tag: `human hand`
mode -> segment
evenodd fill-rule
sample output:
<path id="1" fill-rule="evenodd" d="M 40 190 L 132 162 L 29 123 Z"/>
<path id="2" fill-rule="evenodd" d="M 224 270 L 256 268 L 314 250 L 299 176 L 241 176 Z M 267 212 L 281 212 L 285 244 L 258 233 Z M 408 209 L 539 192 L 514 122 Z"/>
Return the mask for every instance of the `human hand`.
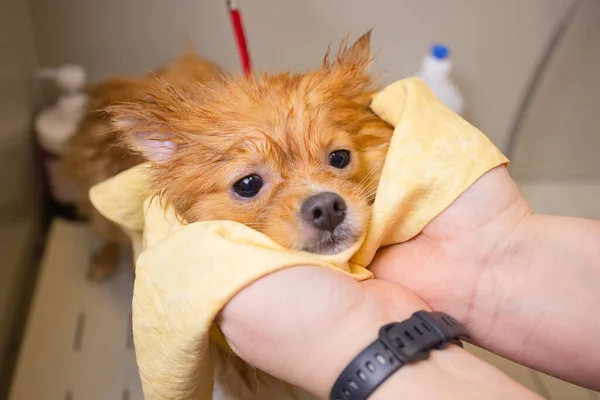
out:
<path id="1" fill-rule="evenodd" d="M 263 371 L 326 398 L 339 373 L 361 350 L 377 338 L 379 328 L 386 323 L 408 319 L 415 311 L 428 309 L 425 303 L 411 292 L 396 284 L 377 280 L 358 282 L 341 273 L 320 267 L 293 267 L 276 272 L 253 283 L 237 295 L 226 305 L 219 318 L 219 325 L 229 344 L 237 355 Z"/>
<path id="2" fill-rule="evenodd" d="M 600 221 L 554 216 L 535 215 L 504 167 L 498 167 L 484 175 L 412 240 L 381 250 L 370 268 L 377 278 L 401 284 L 421 297 L 432 309 L 447 312 L 466 326 L 474 342 L 502 356 L 580 385 L 600 390 L 596 374 L 600 366 L 600 347 L 597 338 L 600 333 L 600 322 L 596 308 L 600 301 L 600 246 Z"/>
<path id="3" fill-rule="evenodd" d="M 411 289 L 425 300 L 433 309 L 447 312 L 472 330 L 476 338 L 482 337 L 493 323 L 493 313 L 489 313 L 496 305 L 498 298 L 491 294 L 483 295 L 479 291 L 489 289 L 489 274 L 493 272 L 491 267 L 500 264 L 507 255 L 505 251 L 507 240 L 525 217 L 532 214 L 531 209 L 507 171 L 505 167 L 497 167 L 481 177 L 451 205 L 437 217 L 416 237 L 405 243 L 384 248 L 377 255 L 370 268 L 377 278 L 399 283 Z M 476 312 L 477 321 L 472 320 Z"/>
<path id="4" fill-rule="evenodd" d="M 237 355 L 254 366 L 276 377 L 307 390 L 323 398 L 327 398 L 335 380 L 347 364 L 377 337 L 379 328 L 386 323 L 405 320 L 416 311 L 427 308 L 423 301 L 400 285 L 378 280 L 357 282 L 338 272 L 319 267 L 293 267 L 269 275 L 253 283 L 238 294 L 226 305 L 218 319 L 219 325 L 229 344 Z M 445 398 L 451 400 L 490 398 L 535 399 L 539 398 L 486 363 L 455 345 L 441 351 L 432 351 L 429 360 L 406 365 L 384 382 L 369 399 L 375 400 L 397 398 Z"/>

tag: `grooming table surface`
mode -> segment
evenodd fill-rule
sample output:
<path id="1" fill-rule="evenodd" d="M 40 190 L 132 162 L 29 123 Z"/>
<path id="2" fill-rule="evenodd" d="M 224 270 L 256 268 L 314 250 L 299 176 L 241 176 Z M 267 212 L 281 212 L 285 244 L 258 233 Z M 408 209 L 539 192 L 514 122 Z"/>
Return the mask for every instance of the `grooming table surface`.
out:
<path id="1" fill-rule="evenodd" d="M 86 224 L 55 220 L 52 224 L 38 279 L 11 391 L 10 400 L 58 399 L 63 400 L 139 400 L 143 399 L 136 363 L 131 332 L 131 318 L 132 274 L 125 259 L 121 264 L 118 273 L 106 282 L 96 283 L 87 280 L 86 275 L 94 241 Z"/>

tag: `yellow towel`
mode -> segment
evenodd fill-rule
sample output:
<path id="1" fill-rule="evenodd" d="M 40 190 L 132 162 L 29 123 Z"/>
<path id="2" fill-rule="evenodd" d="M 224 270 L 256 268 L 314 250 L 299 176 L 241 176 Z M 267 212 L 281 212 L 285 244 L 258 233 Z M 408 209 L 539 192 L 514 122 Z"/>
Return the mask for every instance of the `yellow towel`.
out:
<path id="1" fill-rule="evenodd" d="M 313 265 L 336 269 L 358 280 L 372 278 L 371 273 L 366 269 L 378 248 L 385 245 L 405 242 L 417 234 L 485 172 L 508 161 L 496 147 L 479 131 L 444 106 L 420 79 L 412 78 L 396 82 L 374 96 L 371 107 L 376 114 L 395 127 L 373 208 L 373 215 L 364 240 L 340 254 L 329 256 L 315 255 L 285 249 L 266 236 L 243 225 L 229 221 L 215 221 L 184 224 L 177 219 L 172 210 L 161 207 L 160 201 L 144 192 L 148 180 L 147 165 L 138 166 L 94 187 L 90 194 L 93 203 L 102 214 L 127 229 L 138 253 L 133 303 L 133 324 L 136 354 L 146 400 L 203 400 L 212 398 L 214 376 L 209 354 L 209 336 L 226 346 L 216 329 L 209 335 L 215 317 L 227 301 L 248 284 L 273 271 L 296 265 Z"/>

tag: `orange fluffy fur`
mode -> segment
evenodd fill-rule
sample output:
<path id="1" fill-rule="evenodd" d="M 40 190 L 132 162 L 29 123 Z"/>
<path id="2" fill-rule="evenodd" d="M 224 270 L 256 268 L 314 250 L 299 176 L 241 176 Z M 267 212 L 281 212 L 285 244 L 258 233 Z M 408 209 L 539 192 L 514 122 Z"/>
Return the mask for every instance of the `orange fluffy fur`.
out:
<path id="1" fill-rule="evenodd" d="M 120 228 L 100 215 L 92 206 L 89 200 L 88 191 L 94 185 L 144 161 L 141 156 L 130 151 L 122 145 L 120 138 L 123 132 L 111 126 L 108 116 L 102 110 L 110 105 L 135 101 L 142 101 L 161 86 L 157 78 L 161 79 L 173 87 L 182 90 L 195 84 L 207 82 L 223 74 L 218 67 L 211 63 L 198 57 L 189 44 L 186 54 L 154 72 L 143 77 L 116 77 L 99 83 L 88 88 L 89 101 L 85 115 L 69 145 L 64 161 L 65 168 L 79 185 L 80 191 L 78 207 L 80 213 L 90 219 L 93 229 L 104 242 L 93 258 L 90 272 L 92 279 L 101 279 L 109 276 L 116 267 L 119 249 L 129 245 L 129 239 Z"/>
<path id="2" fill-rule="evenodd" d="M 131 103 L 110 108 L 115 128 L 129 133 L 123 137 L 129 146 L 154 162 L 153 192 L 161 195 L 188 222 L 225 219 L 240 222 L 266 234 L 286 247 L 307 251 L 320 233 L 306 224 L 298 214 L 304 200 L 314 194 L 325 191 L 338 193 L 347 204 L 345 227 L 348 236 L 355 242 L 366 228 L 373 199 L 393 128 L 372 113 L 368 106 L 375 90 L 373 80 L 366 70 L 371 60 L 368 33 L 348 49 L 344 44 L 333 58 L 327 55 L 320 69 L 300 74 L 261 74 L 259 78 L 228 77 L 185 91 L 166 86 L 149 101 Z M 252 174 L 258 174 L 264 183 L 260 193 L 252 199 L 241 199 L 231 192 L 235 181 Z M 341 149 L 349 151 L 351 162 L 346 168 L 338 169 L 328 165 L 330 152 Z"/>

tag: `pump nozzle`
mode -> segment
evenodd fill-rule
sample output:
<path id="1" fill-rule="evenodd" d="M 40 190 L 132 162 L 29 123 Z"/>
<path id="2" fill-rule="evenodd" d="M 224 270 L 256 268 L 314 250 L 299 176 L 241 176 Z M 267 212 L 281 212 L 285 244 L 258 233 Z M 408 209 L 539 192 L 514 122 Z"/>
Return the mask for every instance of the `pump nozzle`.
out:
<path id="1" fill-rule="evenodd" d="M 80 65 L 72 64 L 66 64 L 55 68 L 45 67 L 38 70 L 36 75 L 40 78 L 49 79 L 53 79 L 60 88 L 62 90 L 68 92 L 74 92 L 82 89 L 86 82 L 86 74 L 84 69 Z"/>

